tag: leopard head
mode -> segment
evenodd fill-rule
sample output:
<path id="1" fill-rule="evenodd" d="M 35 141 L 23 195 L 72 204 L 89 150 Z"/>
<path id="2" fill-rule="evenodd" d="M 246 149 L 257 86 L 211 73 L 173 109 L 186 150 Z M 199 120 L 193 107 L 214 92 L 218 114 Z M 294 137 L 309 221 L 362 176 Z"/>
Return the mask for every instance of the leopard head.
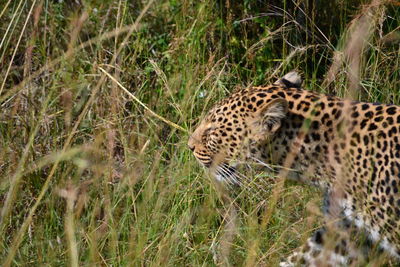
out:
<path id="1" fill-rule="evenodd" d="M 269 87 L 261 88 L 248 88 L 235 93 L 216 104 L 208 113 L 189 138 L 188 142 L 188 146 L 192 151 L 197 160 L 205 167 L 209 169 L 216 178 L 222 180 L 232 172 L 237 163 L 248 161 L 250 156 L 255 154 L 261 147 L 266 145 L 277 132 L 286 116 L 288 108 L 287 101 L 283 98 L 273 93 L 274 88 L 287 86 L 294 81 L 299 85 L 298 76 L 293 77 L 293 73 L 289 73 Z M 285 79 L 289 74 L 292 75 L 290 80 Z"/>

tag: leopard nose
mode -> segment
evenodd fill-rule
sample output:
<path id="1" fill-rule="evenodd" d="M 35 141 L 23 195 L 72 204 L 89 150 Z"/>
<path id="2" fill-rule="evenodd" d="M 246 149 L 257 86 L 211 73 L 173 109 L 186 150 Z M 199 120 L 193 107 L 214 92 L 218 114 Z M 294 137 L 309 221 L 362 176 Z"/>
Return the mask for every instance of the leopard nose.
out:
<path id="1" fill-rule="evenodd" d="M 191 135 L 188 140 L 187 144 L 189 149 L 192 151 L 194 151 L 195 147 L 195 142 L 193 136 Z"/>

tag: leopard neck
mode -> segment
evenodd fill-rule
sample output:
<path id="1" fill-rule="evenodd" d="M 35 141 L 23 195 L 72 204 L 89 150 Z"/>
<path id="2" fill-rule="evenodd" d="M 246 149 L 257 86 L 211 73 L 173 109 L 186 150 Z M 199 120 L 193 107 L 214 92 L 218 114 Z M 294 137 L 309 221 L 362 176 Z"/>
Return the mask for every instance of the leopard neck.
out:
<path id="1" fill-rule="evenodd" d="M 340 98 L 332 97 L 295 88 L 283 89 L 285 88 L 279 88 L 274 92 L 281 97 L 283 93 L 288 105 L 288 112 L 286 117 L 282 122 L 281 127 L 268 144 L 262 154 L 263 160 L 267 160 L 274 164 L 291 169 L 288 174 L 288 178 L 315 185 L 319 187 L 327 187 L 332 183 L 335 176 L 335 167 L 329 164 L 331 161 L 329 152 L 333 141 L 337 138 L 337 129 L 343 116 L 342 112 L 344 103 Z"/>

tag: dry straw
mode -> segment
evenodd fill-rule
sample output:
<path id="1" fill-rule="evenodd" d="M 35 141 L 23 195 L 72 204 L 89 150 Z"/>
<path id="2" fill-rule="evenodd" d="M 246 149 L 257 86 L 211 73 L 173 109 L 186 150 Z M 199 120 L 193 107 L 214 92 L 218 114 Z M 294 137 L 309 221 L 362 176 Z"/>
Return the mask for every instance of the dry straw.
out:
<path id="1" fill-rule="evenodd" d="M 149 108 L 141 101 L 127 89 L 118 81 L 111 75 L 105 70 L 103 68 L 99 67 L 100 70 L 104 73 L 114 82 L 127 94 L 134 100 L 139 104 L 153 116 L 158 119 L 175 128 L 186 133 L 188 131 L 187 130 L 180 126 L 170 121 L 159 115 L 153 111 Z"/>
<path id="2" fill-rule="evenodd" d="M 31 207 L 29 212 L 22 225 L 14 237 L 6 258 L 2 266 L 10 266 L 26 231 L 28 227 L 31 223 L 34 215 L 37 209 L 50 186 L 50 183 L 59 165 L 60 161 L 58 160 L 53 165 L 33 206 Z M 102 86 L 105 80 L 106 74 L 104 74 L 99 80 L 94 89 L 91 96 L 87 102 L 74 125 L 72 130 L 64 144 L 61 153 L 64 153 L 70 146 L 74 133 L 76 133 L 79 126 L 93 102 L 98 92 Z M 2 210 L 2 219 L 0 227 L 0 235 L 4 230 L 4 222 L 6 221 L 15 196 L 17 192 L 18 185 L 22 176 L 22 171 L 17 171 L 11 183 L 10 190 L 7 195 L 7 199 L 10 199 Z M 131 34 L 138 29 L 138 26 L 144 15 L 154 2 L 154 0 L 149 2 L 143 9 L 133 25 L 130 25 L 127 29 L 128 32 L 123 41 L 111 60 L 111 64 L 114 64 L 118 56 L 127 43 L 127 41 Z M 37 73 L 37 75 L 47 68 L 51 65 L 54 65 L 61 61 L 61 57 L 59 60 L 54 61 L 41 69 L 42 71 Z M 78 49 L 69 49 L 68 56 L 72 56 Z M 86 45 L 92 44 L 93 40 L 86 42 Z M 118 29 L 115 34 L 120 34 L 122 30 Z M 33 79 L 31 75 L 28 79 Z M 112 33 L 111 36 L 115 36 Z"/>

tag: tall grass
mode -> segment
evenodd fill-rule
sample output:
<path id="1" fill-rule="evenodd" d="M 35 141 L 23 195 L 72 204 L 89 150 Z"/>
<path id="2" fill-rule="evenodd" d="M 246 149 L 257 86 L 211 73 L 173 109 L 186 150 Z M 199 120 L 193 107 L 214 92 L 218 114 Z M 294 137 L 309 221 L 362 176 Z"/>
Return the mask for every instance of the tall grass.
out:
<path id="1" fill-rule="evenodd" d="M 212 104 L 236 88 L 253 84 L 266 84 L 291 69 L 299 69 L 304 75 L 306 89 L 346 95 L 348 71 L 346 60 L 340 61 L 328 86 L 323 87 L 324 77 L 334 58 L 339 58 L 348 41 L 345 37 L 346 27 L 358 10 L 359 2 L 339 3 L 333 2 L 325 7 L 304 3 L 297 5 L 291 1 L 195 1 L 82 1 L 3 1 L 0 5 L 0 193 L 0 261 L 3 266 L 55 266 L 132 265 L 144 266 L 273 265 L 301 243 L 319 224 L 318 205 L 320 198 L 318 191 L 288 182 L 279 194 L 274 212 L 269 209 L 276 180 L 267 174 L 257 174 L 262 188 L 255 187 L 251 191 L 225 192 L 204 173 L 186 147 L 187 136 Z M 380 8 L 359 62 L 360 69 L 357 88 L 363 93 L 358 96 L 365 100 L 399 104 L 399 11 L 395 3 L 388 3 Z M 329 16 L 333 4 L 338 11 Z"/>

